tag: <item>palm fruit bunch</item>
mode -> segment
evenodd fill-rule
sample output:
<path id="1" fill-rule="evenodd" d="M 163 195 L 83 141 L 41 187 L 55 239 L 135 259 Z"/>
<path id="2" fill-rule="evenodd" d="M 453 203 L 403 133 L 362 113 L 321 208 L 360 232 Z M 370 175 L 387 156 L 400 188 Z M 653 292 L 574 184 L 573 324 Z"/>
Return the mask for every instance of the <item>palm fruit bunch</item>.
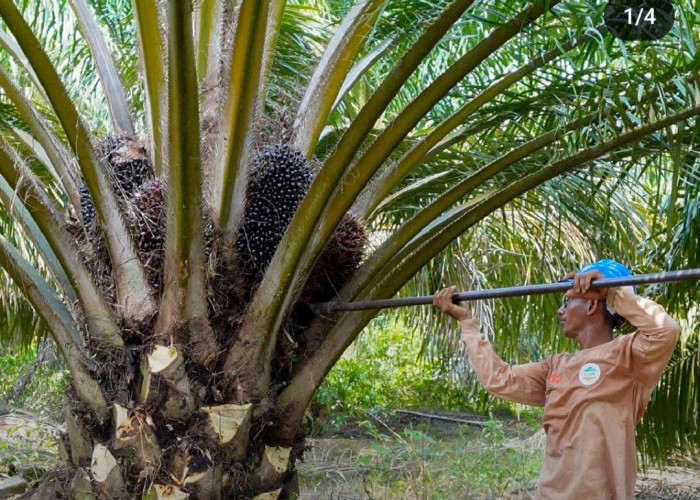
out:
<path id="1" fill-rule="evenodd" d="M 295 306 L 291 315 L 290 332 L 297 344 L 296 349 L 298 359 L 293 366 L 279 368 L 290 370 L 294 373 L 315 353 L 325 339 L 327 331 L 307 330 L 308 326 L 317 315 L 308 305 L 331 300 L 351 278 L 360 265 L 367 242 L 367 232 L 361 220 L 352 214 L 347 214 L 340 223 L 310 273 L 301 295 L 300 300 Z M 285 353 L 279 348 L 276 355 L 283 360 Z"/>
<path id="2" fill-rule="evenodd" d="M 310 274 L 302 294 L 302 300 L 306 303 L 311 303 L 329 300 L 348 282 L 361 263 L 367 242 L 367 235 L 366 230 L 360 219 L 349 212 L 342 220 L 314 266 Z"/>
<path id="3" fill-rule="evenodd" d="M 112 186 L 114 192 L 126 199 L 130 199 L 139 187 L 154 178 L 154 171 L 144 147 L 132 138 L 124 137 L 110 137 L 101 143 L 101 155 L 103 162 L 107 162 L 112 168 L 113 177 Z"/>
<path id="4" fill-rule="evenodd" d="M 139 190 L 133 197 L 133 211 L 136 216 L 138 229 L 135 233 L 138 243 L 139 249 L 144 252 L 150 252 L 162 250 L 164 239 L 164 202 L 163 181 L 159 178 L 155 178 L 141 186 Z"/>
<path id="5" fill-rule="evenodd" d="M 154 179 L 154 171 L 144 148 L 137 140 L 129 137 L 109 137 L 101 142 L 99 146 L 99 153 L 102 164 L 106 166 L 112 175 L 112 188 L 118 198 L 122 201 L 131 199 L 141 185 Z M 95 219 L 96 213 L 92 199 L 87 188 L 83 186 L 80 190 L 81 206 L 83 222 L 86 227 L 90 226 Z"/>
<path id="6" fill-rule="evenodd" d="M 83 223 L 87 227 L 91 226 L 96 217 L 96 210 L 92 201 L 92 199 L 87 187 L 81 186 L 80 191 L 80 200 Z"/>
<path id="7" fill-rule="evenodd" d="M 165 236 L 165 218 L 164 185 L 162 179 L 156 177 L 140 186 L 133 196 L 128 212 L 129 226 L 135 238 L 138 249 L 144 260 L 149 276 L 149 281 L 154 288 L 159 289 L 161 280 L 162 258 Z"/>
<path id="8" fill-rule="evenodd" d="M 243 221 L 237 242 L 239 257 L 245 266 L 260 274 L 264 271 L 271 260 L 280 241 L 293 216 L 311 184 L 312 176 L 307 160 L 302 153 L 289 144 L 278 144 L 264 149 L 253 161 L 254 169 L 246 190 L 247 204 Z"/>
<path id="9" fill-rule="evenodd" d="M 321 297 L 314 297 L 318 300 L 325 300 L 330 298 L 342 287 L 348 282 L 361 263 L 367 242 L 367 235 L 366 230 L 360 219 L 352 214 L 347 214 L 337 228 L 333 236 L 329 241 L 311 273 L 311 278 L 315 275 L 325 279 L 325 283 L 320 287 L 329 294 Z"/>

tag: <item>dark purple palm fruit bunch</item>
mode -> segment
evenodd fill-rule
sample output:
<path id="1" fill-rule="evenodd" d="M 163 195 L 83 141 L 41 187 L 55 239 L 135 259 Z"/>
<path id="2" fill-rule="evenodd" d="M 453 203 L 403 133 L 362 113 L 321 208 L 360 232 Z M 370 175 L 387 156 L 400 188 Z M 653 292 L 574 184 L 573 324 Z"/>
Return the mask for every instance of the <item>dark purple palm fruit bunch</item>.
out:
<path id="1" fill-rule="evenodd" d="M 165 235 L 165 221 L 164 184 L 162 179 L 156 177 L 140 186 L 132 198 L 128 218 L 131 231 L 135 238 L 139 253 L 144 257 L 145 265 L 148 271 L 150 284 L 157 290 L 160 286 Z"/>
<path id="2" fill-rule="evenodd" d="M 244 217 L 237 243 L 239 257 L 245 266 L 261 275 L 269 264 L 286 229 L 312 182 L 312 175 L 307 161 L 300 151 L 288 144 L 277 144 L 262 151 L 253 161 L 254 169 L 246 191 L 247 203 Z"/>
<path id="3" fill-rule="evenodd" d="M 86 186 L 81 186 L 79 192 L 80 190 L 80 200 L 83 223 L 85 227 L 90 227 L 95 220 L 97 215 L 91 196 Z"/>
<path id="4" fill-rule="evenodd" d="M 101 162 L 112 174 L 112 188 L 120 201 L 130 200 L 142 185 L 154 179 L 155 175 L 149 158 L 142 144 L 133 138 L 112 136 L 105 139 L 100 143 L 98 150 Z M 86 187 L 82 186 L 80 190 L 82 215 L 85 227 L 91 226 L 95 219 L 96 213 L 92 199 Z"/>
<path id="5" fill-rule="evenodd" d="M 163 249 L 164 235 L 164 219 L 165 215 L 164 206 L 164 202 L 163 181 L 159 178 L 155 178 L 142 186 L 133 198 L 134 210 L 136 216 L 136 233 L 138 247 L 141 251 L 148 252 L 160 251 Z"/>
<path id="6" fill-rule="evenodd" d="M 131 199 L 139 188 L 146 183 L 154 179 L 154 172 L 149 158 L 143 146 L 130 138 L 124 137 L 110 137 L 101 144 L 101 157 L 112 167 L 113 177 L 112 187 L 115 193 L 125 199 Z"/>

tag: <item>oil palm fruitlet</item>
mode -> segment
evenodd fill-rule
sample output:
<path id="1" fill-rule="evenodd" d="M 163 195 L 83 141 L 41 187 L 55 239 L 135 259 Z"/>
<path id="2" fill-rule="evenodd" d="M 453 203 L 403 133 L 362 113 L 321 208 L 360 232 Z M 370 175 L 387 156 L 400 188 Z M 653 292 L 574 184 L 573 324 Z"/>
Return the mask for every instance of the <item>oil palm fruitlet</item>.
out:
<path id="1" fill-rule="evenodd" d="M 170 0 L 4 0 L 0 2 L 0 74 L 1 100 L 0 199 L 6 232 L 0 239 L 0 265 L 48 328 L 70 369 L 71 382 L 66 394 L 60 464 L 27 496 L 31 498 L 258 499 L 293 498 L 298 482 L 294 466 L 306 450 L 303 421 L 306 409 L 328 371 L 377 311 L 316 315 L 311 302 L 389 298 L 455 239 L 499 209 L 529 192 L 547 192 L 550 181 L 583 172 L 596 184 L 599 162 L 614 162 L 613 176 L 629 176 L 646 165 L 638 158 L 671 136 L 684 145 L 684 131 L 696 128 L 700 111 L 695 43 L 697 15 L 687 8 L 665 40 L 627 46 L 606 31 L 602 6 L 577 1 L 379 0 L 348 1 Z"/>

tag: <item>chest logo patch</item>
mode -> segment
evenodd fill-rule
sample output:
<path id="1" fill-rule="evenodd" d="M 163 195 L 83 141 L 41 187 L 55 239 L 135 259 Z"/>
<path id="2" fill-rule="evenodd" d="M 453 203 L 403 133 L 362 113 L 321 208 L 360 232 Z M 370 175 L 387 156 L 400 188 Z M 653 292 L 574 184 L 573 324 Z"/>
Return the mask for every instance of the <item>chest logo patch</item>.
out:
<path id="1" fill-rule="evenodd" d="M 579 375 L 579 379 L 582 384 L 586 386 L 590 386 L 599 380 L 601 373 L 600 367 L 594 363 L 587 363 L 580 368 Z"/>

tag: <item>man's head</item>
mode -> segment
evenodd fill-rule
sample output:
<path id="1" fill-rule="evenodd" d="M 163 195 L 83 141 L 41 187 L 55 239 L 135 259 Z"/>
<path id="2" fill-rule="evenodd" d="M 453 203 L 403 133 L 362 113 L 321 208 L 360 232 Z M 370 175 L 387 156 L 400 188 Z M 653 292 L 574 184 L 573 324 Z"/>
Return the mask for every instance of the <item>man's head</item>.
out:
<path id="1" fill-rule="evenodd" d="M 610 313 L 606 310 L 605 300 L 601 299 L 571 298 L 565 296 L 563 305 L 559 308 L 558 312 L 560 320 L 560 325 L 565 336 L 582 342 L 580 336 L 590 329 L 599 332 L 606 330 L 612 331 L 612 321 Z"/>
<path id="2" fill-rule="evenodd" d="M 564 304 L 559 310 L 560 323 L 564 334 L 568 337 L 576 339 L 583 345 L 587 343 L 586 337 L 601 334 L 604 338 L 611 337 L 613 329 L 619 327 L 625 320 L 605 301 L 606 291 L 602 290 L 590 290 L 585 297 L 578 297 L 574 290 L 570 290 L 565 298 Z M 570 273 L 565 279 L 573 282 L 575 277 L 582 283 L 597 279 L 631 276 L 631 272 L 624 265 L 609 259 L 605 259 L 582 267 L 576 274 Z M 578 285 L 574 284 L 574 289 Z"/>

